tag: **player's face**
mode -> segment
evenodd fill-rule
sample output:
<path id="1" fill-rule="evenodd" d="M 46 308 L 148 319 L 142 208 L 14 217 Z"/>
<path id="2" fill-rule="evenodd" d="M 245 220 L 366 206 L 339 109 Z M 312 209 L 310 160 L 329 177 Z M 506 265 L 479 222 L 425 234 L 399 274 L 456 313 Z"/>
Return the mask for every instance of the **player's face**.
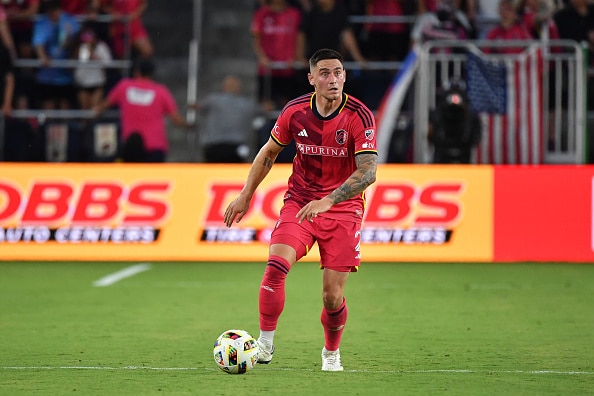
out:
<path id="1" fill-rule="evenodd" d="M 315 68 L 312 69 L 308 75 L 309 82 L 315 88 L 315 92 L 320 95 L 329 100 L 341 100 L 344 84 L 346 80 L 346 73 L 340 61 L 336 59 L 328 59 L 319 61 Z"/>

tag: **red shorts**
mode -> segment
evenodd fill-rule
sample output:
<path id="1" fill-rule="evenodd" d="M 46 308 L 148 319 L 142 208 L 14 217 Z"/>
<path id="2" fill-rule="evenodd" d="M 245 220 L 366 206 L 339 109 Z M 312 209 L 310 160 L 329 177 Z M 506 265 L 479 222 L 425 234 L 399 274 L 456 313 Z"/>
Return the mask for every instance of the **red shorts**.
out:
<path id="1" fill-rule="evenodd" d="M 360 236 L 361 224 L 357 222 L 332 219 L 318 215 L 312 222 L 303 221 L 300 225 L 296 215 L 300 209 L 299 204 L 289 201 L 281 208 L 280 217 L 271 235 L 270 244 L 285 244 L 294 248 L 297 254 L 296 259 L 298 260 L 307 254 L 316 241 L 320 250 L 321 268 L 326 268 L 341 272 L 356 272 L 360 264 Z"/>

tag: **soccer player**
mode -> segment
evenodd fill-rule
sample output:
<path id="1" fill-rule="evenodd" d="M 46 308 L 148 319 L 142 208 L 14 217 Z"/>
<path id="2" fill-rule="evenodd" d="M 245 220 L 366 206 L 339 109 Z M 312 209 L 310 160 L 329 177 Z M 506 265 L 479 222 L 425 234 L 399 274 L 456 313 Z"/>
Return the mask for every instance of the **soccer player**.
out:
<path id="1" fill-rule="evenodd" d="M 344 327 L 347 320 L 347 308 L 344 290 L 349 273 L 357 271 L 360 264 L 360 232 L 364 209 L 364 190 L 376 180 L 377 154 L 374 115 L 362 102 L 343 92 L 346 76 L 342 56 L 334 50 L 322 49 L 314 53 L 309 60 L 308 81 L 315 91 L 288 102 L 278 117 L 269 139 L 260 150 L 252 164 L 245 185 L 236 199 L 229 204 L 223 217 L 227 227 L 241 220 L 248 210 L 255 191 L 269 172 L 281 150 L 294 140 L 297 150 L 279 219 L 271 236 L 268 261 L 259 290 L 260 335 L 258 339 L 260 349 L 258 363 L 270 363 L 274 350 L 273 341 L 279 318 L 284 308 L 286 276 L 294 263 L 306 255 L 314 243 L 318 243 L 323 274 L 323 306 L 321 317 L 325 341 L 322 351 L 322 371 L 342 371 L 339 348 Z"/>

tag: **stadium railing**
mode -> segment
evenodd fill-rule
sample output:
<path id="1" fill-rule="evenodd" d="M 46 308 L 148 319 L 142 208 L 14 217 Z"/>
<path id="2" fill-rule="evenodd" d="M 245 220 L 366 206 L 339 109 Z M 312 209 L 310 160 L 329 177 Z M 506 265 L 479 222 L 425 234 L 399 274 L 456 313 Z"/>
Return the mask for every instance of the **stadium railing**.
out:
<path id="1" fill-rule="evenodd" d="M 479 78 L 473 78 L 473 86 L 466 87 L 470 95 L 471 88 L 476 95 L 469 100 L 479 110 L 485 106 L 485 97 L 496 95 L 493 88 L 497 84 L 486 71 L 479 71 L 473 66 L 485 67 L 503 71 L 506 79 L 500 87 L 506 96 L 501 111 L 482 109 L 481 116 L 483 123 L 483 141 L 476 151 L 476 161 L 484 163 L 533 164 L 549 163 L 581 164 L 585 162 L 586 132 L 587 127 L 586 114 L 587 67 L 585 63 L 585 49 L 575 41 L 559 40 L 549 42 L 508 40 L 500 41 L 431 41 L 422 46 L 419 57 L 419 66 L 415 83 L 414 126 L 414 163 L 427 163 L 431 161 L 431 147 L 426 139 L 430 113 L 436 106 L 440 89 L 450 81 L 469 82 L 469 54 L 474 54 L 472 70 L 479 73 Z"/>

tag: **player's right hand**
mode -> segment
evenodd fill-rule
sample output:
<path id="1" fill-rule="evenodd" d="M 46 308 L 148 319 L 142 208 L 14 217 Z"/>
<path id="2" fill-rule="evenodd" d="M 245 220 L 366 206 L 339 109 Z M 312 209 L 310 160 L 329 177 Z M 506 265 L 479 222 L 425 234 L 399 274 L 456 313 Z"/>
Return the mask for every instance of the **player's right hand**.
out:
<path id="1" fill-rule="evenodd" d="M 240 222 L 249 209 L 250 203 L 250 199 L 247 199 L 240 195 L 235 199 L 231 202 L 225 211 L 224 216 L 224 222 L 227 227 L 231 227 L 234 221 L 238 224 Z"/>

